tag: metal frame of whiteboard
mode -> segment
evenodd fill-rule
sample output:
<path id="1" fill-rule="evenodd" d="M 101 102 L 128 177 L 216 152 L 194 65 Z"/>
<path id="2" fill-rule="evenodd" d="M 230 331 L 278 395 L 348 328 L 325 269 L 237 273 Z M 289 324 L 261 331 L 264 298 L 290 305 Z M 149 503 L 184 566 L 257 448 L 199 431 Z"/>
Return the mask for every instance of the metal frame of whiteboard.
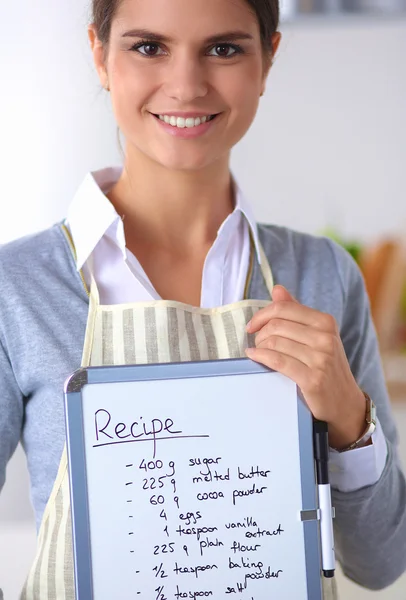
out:
<path id="1" fill-rule="evenodd" d="M 93 600 L 93 586 L 86 467 L 82 403 L 82 389 L 89 384 L 132 382 L 150 380 L 157 380 L 269 373 L 269 369 L 248 359 L 243 358 L 217 361 L 205 361 L 181 363 L 168 363 L 153 365 L 93 367 L 79 369 L 66 380 L 65 387 L 66 432 L 71 494 L 72 520 L 76 594 L 77 600 Z M 298 396 L 298 423 L 301 473 L 302 507 L 304 511 L 317 511 L 312 431 L 312 416 Z M 303 521 L 304 533 L 308 599 L 315 600 L 322 600 L 321 581 L 321 558 L 319 542 L 318 520 Z"/>

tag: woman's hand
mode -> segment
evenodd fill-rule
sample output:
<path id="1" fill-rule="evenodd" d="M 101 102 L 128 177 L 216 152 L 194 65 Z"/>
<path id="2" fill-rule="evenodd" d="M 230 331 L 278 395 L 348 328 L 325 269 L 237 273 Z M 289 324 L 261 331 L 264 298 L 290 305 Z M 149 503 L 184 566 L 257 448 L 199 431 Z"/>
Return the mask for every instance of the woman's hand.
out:
<path id="1" fill-rule="evenodd" d="M 302 305 L 282 286 L 278 285 L 273 288 L 273 302 L 267 307 L 257 312 L 247 327 L 248 333 L 256 333 L 256 349 L 247 349 L 246 353 L 249 358 L 285 375 L 294 381 L 300 389 L 309 408 L 316 419 L 327 421 L 329 425 L 329 446 L 340 449 L 347 447 L 359 438 L 365 429 L 366 401 L 362 390 L 358 387 L 350 368 L 335 319 L 329 315 Z"/>

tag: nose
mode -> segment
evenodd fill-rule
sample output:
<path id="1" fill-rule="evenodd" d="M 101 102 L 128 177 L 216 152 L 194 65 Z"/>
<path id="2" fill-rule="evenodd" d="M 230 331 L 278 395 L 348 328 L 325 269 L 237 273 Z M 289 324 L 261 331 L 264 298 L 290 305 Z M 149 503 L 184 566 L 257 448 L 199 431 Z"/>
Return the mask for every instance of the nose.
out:
<path id="1" fill-rule="evenodd" d="M 164 90 L 167 95 L 181 104 L 186 105 L 196 99 L 207 96 L 208 88 L 207 73 L 201 61 L 197 58 L 184 54 L 173 58 L 170 65 L 167 65 L 167 69 Z"/>

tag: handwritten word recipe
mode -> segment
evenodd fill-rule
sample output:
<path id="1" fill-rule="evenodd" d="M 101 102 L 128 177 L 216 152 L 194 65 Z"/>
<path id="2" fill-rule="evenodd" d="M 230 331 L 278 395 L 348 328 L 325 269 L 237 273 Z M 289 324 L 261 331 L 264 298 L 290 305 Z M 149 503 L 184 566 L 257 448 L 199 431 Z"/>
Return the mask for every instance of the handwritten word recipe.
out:
<path id="1" fill-rule="evenodd" d="M 136 401 L 122 403 L 108 396 L 103 400 L 93 392 L 87 404 L 86 434 L 88 485 L 95 600 L 107 598 L 158 600 L 209 598 L 237 598 L 252 600 L 306 598 L 305 588 L 303 525 L 300 521 L 301 498 L 298 441 L 285 435 L 272 423 L 272 403 L 253 393 L 245 379 L 248 402 L 233 402 L 232 396 L 220 398 L 209 389 L 211 381 L 207 377 L 199 386 L 200 397 L 190 397 L 191 380 L 182 381 L 182 393 L 168 402 L 173 382 L 157 382 L 156 395 L 150 393 L 145 406 Z M 285 418 L 295 419 L 295 391 L 293 387 L 291 406 L 284 406 Z M 143 382 L 139 382 L 137 390 L 142 393 Z"/>

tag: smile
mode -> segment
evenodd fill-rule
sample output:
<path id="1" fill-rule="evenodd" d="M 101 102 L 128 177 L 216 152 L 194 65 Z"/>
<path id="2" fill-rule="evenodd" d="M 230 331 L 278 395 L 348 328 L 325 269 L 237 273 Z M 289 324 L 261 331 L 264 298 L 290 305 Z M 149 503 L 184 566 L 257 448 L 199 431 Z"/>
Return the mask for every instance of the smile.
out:
<path id="1" fill-rule="evenodd" d="M 156 118 L 175 128 L 180 128 L 180 129 L 197 127 L 205 123 L 213 120 L 218 115 L 211 115 L 200 117 L 195 118 L 191 117 L 187 118 L 173 116 L 167 115 L 161 115 L 153 114 Z"/>

